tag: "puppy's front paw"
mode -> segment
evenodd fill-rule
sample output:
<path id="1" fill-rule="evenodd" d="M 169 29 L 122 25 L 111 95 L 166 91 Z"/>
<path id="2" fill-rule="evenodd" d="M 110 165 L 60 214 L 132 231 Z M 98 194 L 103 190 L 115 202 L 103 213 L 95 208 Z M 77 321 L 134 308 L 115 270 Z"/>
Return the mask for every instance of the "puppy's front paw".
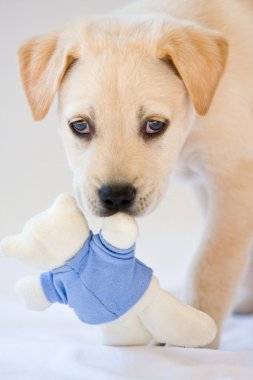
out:
<path id="1" fill-rule="evenodd" d="M 43 292 L 40 281 L 39 276 L 27 276 L 18 281 L 16 285 L 16 291 L 21 297 L 24 301 L 28 309 L 40 311 L 42 311 L 46 309 L 51 305 L 50 303 L 46 298 Z"/>

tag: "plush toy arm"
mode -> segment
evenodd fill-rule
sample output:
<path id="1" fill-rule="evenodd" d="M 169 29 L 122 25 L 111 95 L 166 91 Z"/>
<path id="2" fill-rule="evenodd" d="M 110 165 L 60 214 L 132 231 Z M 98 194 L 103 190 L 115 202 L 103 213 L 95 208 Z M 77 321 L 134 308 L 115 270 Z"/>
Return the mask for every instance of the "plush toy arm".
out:
<path id="1" fill-rule="evenodd" d="M 65 194 L 58 197 L 50 208 L 28 221 L 20 234 L 7 237 L 1 242 L 0 249 L 5 255 L 25 261 L 30 264 L 45 269 L 50 269 L 63 265 L 65 261 L 75 255 L 83 245 L 89 234 L 89 229 L 86 220 L 78 208 L 74 198 L 70 195 Z"/>
<path id="2" fill-rule="evenodd" d="M 159 289 L 152 301 L 139 315 L 145 327 L 151 334 L 155 340 L 159 342 L 177 346 L 194 347 L 200 347 L 205 346 L 211 342 L 215 338 L 216 332 L 216 325 L 212 318 L 206 314 L 192 307 L 181 302 L 169 293 L 162 289 Z"/>
<path id="3" fill-rule="evenodd" d="M 122 213 L 117 213 L 104 219 L 102 228 L 101 233 L 103 237 L 106 241 L 112 245 L 117 248 L 124 249 L 131 247 L 135 242 L 137 238 L 138 234 L 138 227 L 136 222 L 132 216 Z"/>
<path id="4" fill-rule="evenodd" d="M 28 276 L 23 278 L 17 282 L 16 287 L 16 291 L 19 295 L 25 302 L 27 308 L 33 310 L 42 311 L 48 308 L 51 304 L 47 299 L 43 292 L 40 280 L 40 277 L 35 275 L 36 276 Z"/>

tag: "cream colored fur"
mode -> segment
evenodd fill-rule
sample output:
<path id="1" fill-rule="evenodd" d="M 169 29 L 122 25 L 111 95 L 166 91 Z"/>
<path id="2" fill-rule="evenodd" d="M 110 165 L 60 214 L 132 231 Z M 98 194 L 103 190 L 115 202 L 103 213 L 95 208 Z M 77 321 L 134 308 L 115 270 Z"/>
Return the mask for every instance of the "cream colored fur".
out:
<path id="1" fill-rule="evenodd" d="M 115 321 L 101 325 L 104 344 L 112 345 L 139 345 L 148 344 L 153 340 L 173 345 L 194 347 L 203 346 L 212 341 L 216 333 L 216 327 L 214 321 L 206 314 L 182 303 L 160 287 L 158 280 L 153 276 L 151 283 L 141 299 L 127 312 Z M 47 211 L 31 219 L 18 237 L 14 236 L 6 238 L 0 246 L 3 253 L 21 260 L 25 259 L 29 264 L 40 263 L 45 267 L 53 268 L 57 261 L 59 266 L 64 264 L 66 260 L 74 256 L 79 249 L 80 245 L 84 243 L 88 235 L 88 227 L 84 217 L 77 208 L 74 198 L 69 195 L 61 195 Z M 126 214 L 118 213 L 104 220 L 102 235 L 109 243 L 118 248 L 127 248 L 135 243 L 138 232 L 137 225 L 133 218 Z M 44 310 L 50 306 L 42 290 L 39 276 L 28 276 L 18 281 L 16 288 L 17 292 L 24 300 L 28 308 L 40 311 Z M 62 246 L 62 236 L 72 242 Z M 25 257 L 24 252 L 29 252 Z M 50 238 L 47 237 L 50 230 Z M 15 251 L 12 249 L 15 244 Z"/>
<path id="2" fill-rule="evenodd" d="M 251 250 L 251 254 L 249 258 L 249 262 L 245 270 L 244 277 L 242 282 L 237 290 L 235 301 L 235 308 L 236 312 L 241 313 L 252 313 L 253 309 L 253 298 L 252 294 L 253 284 L 253 250 Z"/>
<path id="3" fill-rule="evenodd" d="M 207 226 L 192 268 L 187 288 L 188 298 L 192 304 L 212 315 L 220 329 L 225 318 L 232 306 L 237 286 L 245 271 L 253 234 L 253 214 L 252 210 L 253 184 L 253 0 L 166 0 L 150 1 L 146 0 L 132 4 L 109 15 L 90 18 L 79 24 L 73 24 L 55 33 L 33 39 L 24 44 L 20 51 L 21 72 L 24 86 L 34 117 L 38 120 L 45 116 L 56 92 L 59 88 L 61 132 L 70 164 L 74 174 L 74 185 L 79 207 L 83 210 L 89 209 L 95 214 L 104 215 L 98 196 L 98 189 L 103 184 L 114 182 L 129 182 L 137 188 L 136 200 L 130 211 L 133 215 L 141 215 L 153 210 L 164 193 L 171 172 L 178 172 L 183 178 L 190 179 L 206 210 Z M 148 141 L 141 138 L 140 129 L 144 119 L 153 116 L 164 117 L 170 120 L 170 128 L 159 137 Z M 91 141 L 80 139 L 73 135 L 67 123 L 77 116 L 92 119 L 96 128 L 96 133 Z M 250 281 L 246 308 L 251 309 L 253 294 Z M 219 333 L 212 345 L 218 346 Z"/>

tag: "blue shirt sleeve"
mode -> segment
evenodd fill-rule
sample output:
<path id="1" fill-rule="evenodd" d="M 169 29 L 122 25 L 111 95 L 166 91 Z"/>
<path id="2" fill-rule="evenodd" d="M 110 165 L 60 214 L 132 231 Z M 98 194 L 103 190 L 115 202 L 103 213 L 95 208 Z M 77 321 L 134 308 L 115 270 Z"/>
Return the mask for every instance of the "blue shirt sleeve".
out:
<path id="1" fill-rule="evenodd" d="M 67 299 L 65 290 L 64 285 L 61 281 L 57 281 L 55 277 L 55 273 L 52 271 L 49 272 L 41 273 L 40 277 L 41 285 L 45 295 L 49 302 L 52 303 L 59 302 L 57 303 L 67 304 Z"/>

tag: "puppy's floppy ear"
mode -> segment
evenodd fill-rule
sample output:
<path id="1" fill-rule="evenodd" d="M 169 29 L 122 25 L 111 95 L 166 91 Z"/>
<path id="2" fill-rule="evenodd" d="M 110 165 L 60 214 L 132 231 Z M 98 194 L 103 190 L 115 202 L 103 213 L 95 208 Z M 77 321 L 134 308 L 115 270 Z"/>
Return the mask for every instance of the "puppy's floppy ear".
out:
<path id="1" fill-rule="evenodd" d="M 67 69 L 73 60 L 77 58 L 77 49 L 70 45 L 70 43 L 61 38 L 60 33 L 53 33 L 44 36 L 34 37 L 23 44 L 19 50 L 19 59 L 21 76 L 25 92 L 35 120 L 40 120 L 44 118 L 48 111 L 52 103 L 55 94 Z"/>
<path id="2" fill-rule="evenodd" d="M 168 58 L 172 60 L 177 70 L 185 85 L 197 113 L 201 115 L 205 115 L 209 108 L 214 94 L 225 67 L 228 51 L 228 45 L 226 40 L 217 32 L 190 24 L 191 25 L 182 25 L 170 26 L 169 30 L 165 31 L 158 43 L 158 57 L 164 60 Z"/>

